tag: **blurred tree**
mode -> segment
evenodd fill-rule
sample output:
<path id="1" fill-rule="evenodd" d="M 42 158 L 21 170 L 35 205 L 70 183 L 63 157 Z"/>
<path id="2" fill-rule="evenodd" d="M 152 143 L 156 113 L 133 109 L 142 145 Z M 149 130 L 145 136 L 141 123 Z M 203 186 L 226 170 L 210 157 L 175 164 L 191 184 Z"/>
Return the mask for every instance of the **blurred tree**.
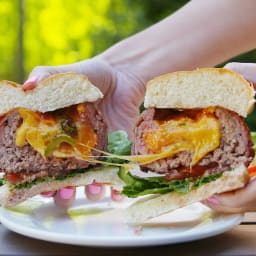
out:
<path id="1" fill-rule="evenodd" d="M 88 58 L 101 52 L 116 42 L 147 27 L 152 24 L 169 15 L 188 2 L 187 0 L 168 1 L 164 0 L 99 0 L 95 1 L 85 0 L 46 0 L 0 0 L 0 15 L 1 19 L 0 36 L 0 79 L 10 79 L 22 82 L 23 64 L 26 76 L 34 66 L 41 65 L 56 65 L 66 63 L 71 63 L 83 59 Z M 256 50 L 237 57 L 233 61 L 256 61 Z M 22 37 L 22 23 L 19 27 L 19 20 L 22 21 L 22 2 L 24 2 L 25 17 L 24 32 L 24 43 Z M 21 64 L 23 57 L 22 47 L 23 47 L 25 63 Z"/>
<path id="2" fill-rule="evenodd" d="M 177 10 L 184 5 L 190 1 L 186 0 L 171 1 L 157 0 L 135 0 L 137 1 L 131 0 L 127 0 L 129 6 L 133 8 L 137 7 L 143 10 L 143 13 L 146 18 L 147 22 L 148 20 L 149 25 L 157 22 L 162 19 L 166 17 Z"/>
<path id="3" fill-rule="evenodd" d="M 23 81 L 24 79 L 24 45 L 24 39 L 23 41 L 24 35 L 24 0 L 19 0 L 19 6 L 18 4 L 19 13 L 19 17 L 18 34 L 18 38 L 16 59 L 16 63 L 17 77 L 19 81 Z"/>
<path id="4" fill-rule="evenodd" d="M 92 53 L 93 56 L 103 51 L 115 43 L 143 29 L 151 24 L 145 15 L 143 8 L 143 6 L 136 4 L 136 1 L 124 0 L 111 0 L 109 6 L 108 11 L 106 14 L 106 18 L 108 21 L 108 26 L 100 28 L 91 32 L 91 36 L 93 43 L 94 47 Z"/>
<path id="5" fill-rule="evenodd" d="M 90 57 L 93 49 L 93 43 L 90 34 L 91 31 L 96 30 L 102 27 L 109 27 L 108 21 L 105 17 L 110 2 L 106 0 L 91 1 L 87 0 L 79 0 L 75 1 L 67 0 L 51 0 L 45 1 L 41 0 L 37 1 L 31 0 L 26 0 L 26 6 L 25 39 L 25 54 L 26 58 L 25 65 L 26 71 L 29 72 L 35 65 L 55 65 L 74 62 L 80 59 L 84 59 Z"/>
<path id="6" fill-rule="evenodd" d="M 17 51 L 17 35 L 19 18 L 18 7 L 18 1 L 8 0 L 0 0 L 0 58 L 0 79 L 12 79 L 16 80 L 17 78 L 16 67 L 15 67 Z"/>

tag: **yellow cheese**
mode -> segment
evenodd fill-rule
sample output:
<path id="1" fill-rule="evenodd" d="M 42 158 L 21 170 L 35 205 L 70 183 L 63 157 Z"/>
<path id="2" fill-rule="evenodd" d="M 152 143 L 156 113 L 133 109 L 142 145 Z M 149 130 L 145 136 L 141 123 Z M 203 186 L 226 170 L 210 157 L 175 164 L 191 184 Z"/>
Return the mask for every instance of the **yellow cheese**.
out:
<path id="1" fill-rule="evenodd" d="M 177 149 L 183 149 L 181 151 L 186 151 L 192 153 L 192 160 L 191 165 L 193 165 L 201 159 L 208 153 L 214 150 L 219 146 L 220 140 L 220 129 L 218 120 L 214 117 L 210 115 L 202 115 L 198 120 L 194 120 L 187 117 L 182 118 L 175 120 L 170 120 L 166 121 L 159 125 L 158 129 L 154 129 L 145 133 L 143 137 L 145 144 L 149 150 L 153 153 L 167 156 L 171 156 L 177 153 Z"/>
<path id="2" fill-rule="evenodd" d="M 46 155 L 46 150 L 49 143 L 63 134 L 63 131 L 60 124 L 61 120 L 57 115 L 46 113 L 48 114 L 44 114 L 21 108 L 18 110 L 23 120 L 21 125 L 16 131 L 16 146 L 20 147 L 24 146 L 26 142 L 30 144 L 33 148 L 35 150 L 41 154 L 45 159 Z M 89 124 L 81 122 L 77 119 L 77 114 L 86 111 L 86 108 L 79 104 L 76 109 L 68 109 L 69 113 L 74 113 L 73 121 L 76 122 L 77 130 L 77 135 L 74 139 L 78 147 L 68 145 L 65 143 L 60 144 L 57 149 L 55 147 L 51 155 L 62 158 L 69 157 L 76 157 L 82 159 L 86 159 L 90 155 L 91 149 L 79 146 L 79 142 L 85 144 L 92 148 L 96 145 L 97 141 L 97 136 L 92 128 Z M 70 135 L 64 134 L 68 137 Z"/>
<path id="3" fill-rule="evenodd" d="M 23 120 L 23 122 L 21 126 L 16 130 L 16 145 L 19 147 L 24 146 L 24 145 L 26 141 L 26 133 L 32 128 L 36 128 L 38 127 L 39 119 L 40 118 L 38 114 L 31 111 L 29 111 L 25 109 L 19 109 L 19 112 Z"/>

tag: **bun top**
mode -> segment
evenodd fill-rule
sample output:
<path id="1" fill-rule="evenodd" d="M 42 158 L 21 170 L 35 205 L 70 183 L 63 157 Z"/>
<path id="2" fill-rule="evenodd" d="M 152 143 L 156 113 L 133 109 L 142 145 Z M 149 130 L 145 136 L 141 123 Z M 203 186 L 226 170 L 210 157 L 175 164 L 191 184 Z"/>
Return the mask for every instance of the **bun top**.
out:
<path id="1" fill-rule="evenodd" d="M 236 112 L 240 115 L 246 117 L 248 113 L 252 111 L 254 104 L 254 89 L 242 76 L 230 70 L 223 68 L 204 68 L 191 71 L 180 71 L 163 75 L 156 78 L 148 82 L 146 89 L 145 101 L 144 102 L 145 107 L 186 109 L 197 108 L 204 108 L 212 106 L 219 106 Z"/>
<path id="2" fill-rule="evenodd" d="M 8 81 L 0 81 L 0 116 L 11 110 L 20 107 L 30 109 L 34 111 L 45 112 L 52 111 L 73 105 L 85 102 L 94 102 L 104 96 L 99 89 L 92 84 L 90 82 L 86 76 L 81 74 L 70 72 L 65 73 L 61 73 L 53 75 L 38 83 L 37 87 L 32 90 L 26 91 L 23 90 L 21 85 Z"/>

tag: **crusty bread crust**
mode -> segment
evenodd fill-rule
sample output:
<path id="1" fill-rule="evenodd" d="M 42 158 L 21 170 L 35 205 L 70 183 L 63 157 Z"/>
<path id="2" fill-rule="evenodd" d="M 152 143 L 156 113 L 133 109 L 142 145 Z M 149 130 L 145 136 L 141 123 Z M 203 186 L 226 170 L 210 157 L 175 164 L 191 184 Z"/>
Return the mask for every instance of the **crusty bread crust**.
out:
<path id="1" fill-rule="evenodd" d="M 4 185 L 5 186 L 0 187 L 0 206 L 7 207 L 12 207 L 30 198 L 43 192 L 53 191 L 69 186 L 73 186 L 75 187 L 87 185 L 96 182 L 111 185 L 114 189 L 121 190 L 124 185 L 123 181 L 119 177 L 117 173 L 120 168 L 114 167 L 107 167 L 97 170 L 97 169 L 83 173 L 84 174 L 77 174 L 76 176 L 64 179 L 65 180 L 57 180 L 49 182 L 43 182 L 35 185 L 30 188 L 26 189 L 27 188 L 21 189 L 14 189 L 10 191 L 9 183 Z"/>
<path id="2" fill-rule="evenodd" d="M 0 116 L 15 108 L 21 107 L 30 109 L 34 111 L 45 112 L 56 110 L 76 104 L 86 102 L 94 102 L 103 97 L 103 95 L 100 90 L 91 83 L 85 75 L 72 72 L 65 73 L 61 73 L 53 75 L 38 83 L 37 87 L 33 90 L 23 91 L 22 86 L 13 82 L 4 80 L 0 82 Z"/>
<path id="3" fill-rule="evenodd" d="M 249 177 L 247 169 L 244 165 L 240 165 L 235 169 L 231 171 L 224 172 L 222 176 L 217 180 L 202 186 L 197 189 L 190 192 L 186 194 L 180 194 L 173 192 L 161 195 L 157 195 L 146 197 L 137 201 L 133 204 L 127 209 L 127 216 L 130 222 L 135 223 L 142 223 L 151 218 L 156 217 L 179 208 L 183 207 L 188 205 L 208 198 L 216 194 L 237 189 L 245 186 L 249 182 Z"/>
<path id="4" fill-rule="evenodd" d="M 147 83 L 146 92 L 144 104 L 146 108 L 152 107 L 157 108 L 179 108 L 177 109 L 205 108 L 211 106 L 220 106 L 236 112 L 245 117 L 253 110 L 254 102 L 254 89 L 241 75 L 236 73 L 233 71 L 223 68 L 204 68 L 191 71 L 180 71 L 167 74 L 157 77 Z"/>

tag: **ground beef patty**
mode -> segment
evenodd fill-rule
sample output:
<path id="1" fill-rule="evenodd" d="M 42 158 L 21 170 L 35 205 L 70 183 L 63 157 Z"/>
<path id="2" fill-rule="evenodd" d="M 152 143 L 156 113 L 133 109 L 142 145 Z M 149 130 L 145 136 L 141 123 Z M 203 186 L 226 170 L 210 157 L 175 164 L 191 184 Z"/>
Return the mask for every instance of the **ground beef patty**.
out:
<path id="1" fill-rule="evenodd" d="M 243 118 L 236 113 L 220 107 L 216 107 L 214 113 L 219 121 L 221 129 L 221 141 L 219 147 L 209 153 L 202 159 L 191 169 L 190 164 L 193 156 L 188 152 L 181 152 L 173 156 L 155 161 L 149 164 L 142 166 L 142 170 L 147 171 L 149 170 L 155 172 L 165 174 L 170 180 L 193 176 L 199 176 L 207 170 L 211 173 L 229 170 L 235 167 L 241 163 L 244 163 L 247 167 L 252 160 L 254 155 L 252 147 L 252 143 L 249 130 L 244 122 Z M 151 108 L 143 112 L 137 124 L 135 131 L 135 138 L 132 153 L 138 155 L 148 154 L 153 153 L 148 151 L 143 139 L 143 134 L 147 131 L 149 131 L 158 127 L 157 122 L 153 120 L 156 119 L 167 118 L 174 114 L 171 110 L 165 109 L 155 109 Z"/>
<path id="2" fill-rule="evenodd" d="M 57 158 L 50 156 L 45 159 L 28 144 L 22 147 L 16 147 L 16 129 L 20 126 L 22 119 L 18 111 L 14 111 L 0 119 L 0 170 L 9 173 L 23 173 L 34 177 L 29 179 L 32 179 L 36 177 L 53 176 L 63 175 L 70 172 L 72 170 L 80 168 L 85 168 L 90 167 L 91 163 L 73 158 Z M 106 126 L 100 113 L 95 109 L 94 104 L 86 103 L 86 113 L 81 116 L 81 122 L 91 123 L 98 138 L 98 143 L 95 148 L 102 150 L 106 150 L 107 139 L 106 134 Z M 96 156 L 100 155 L 100 153 L 93 150 L 92 154 Z"/>

